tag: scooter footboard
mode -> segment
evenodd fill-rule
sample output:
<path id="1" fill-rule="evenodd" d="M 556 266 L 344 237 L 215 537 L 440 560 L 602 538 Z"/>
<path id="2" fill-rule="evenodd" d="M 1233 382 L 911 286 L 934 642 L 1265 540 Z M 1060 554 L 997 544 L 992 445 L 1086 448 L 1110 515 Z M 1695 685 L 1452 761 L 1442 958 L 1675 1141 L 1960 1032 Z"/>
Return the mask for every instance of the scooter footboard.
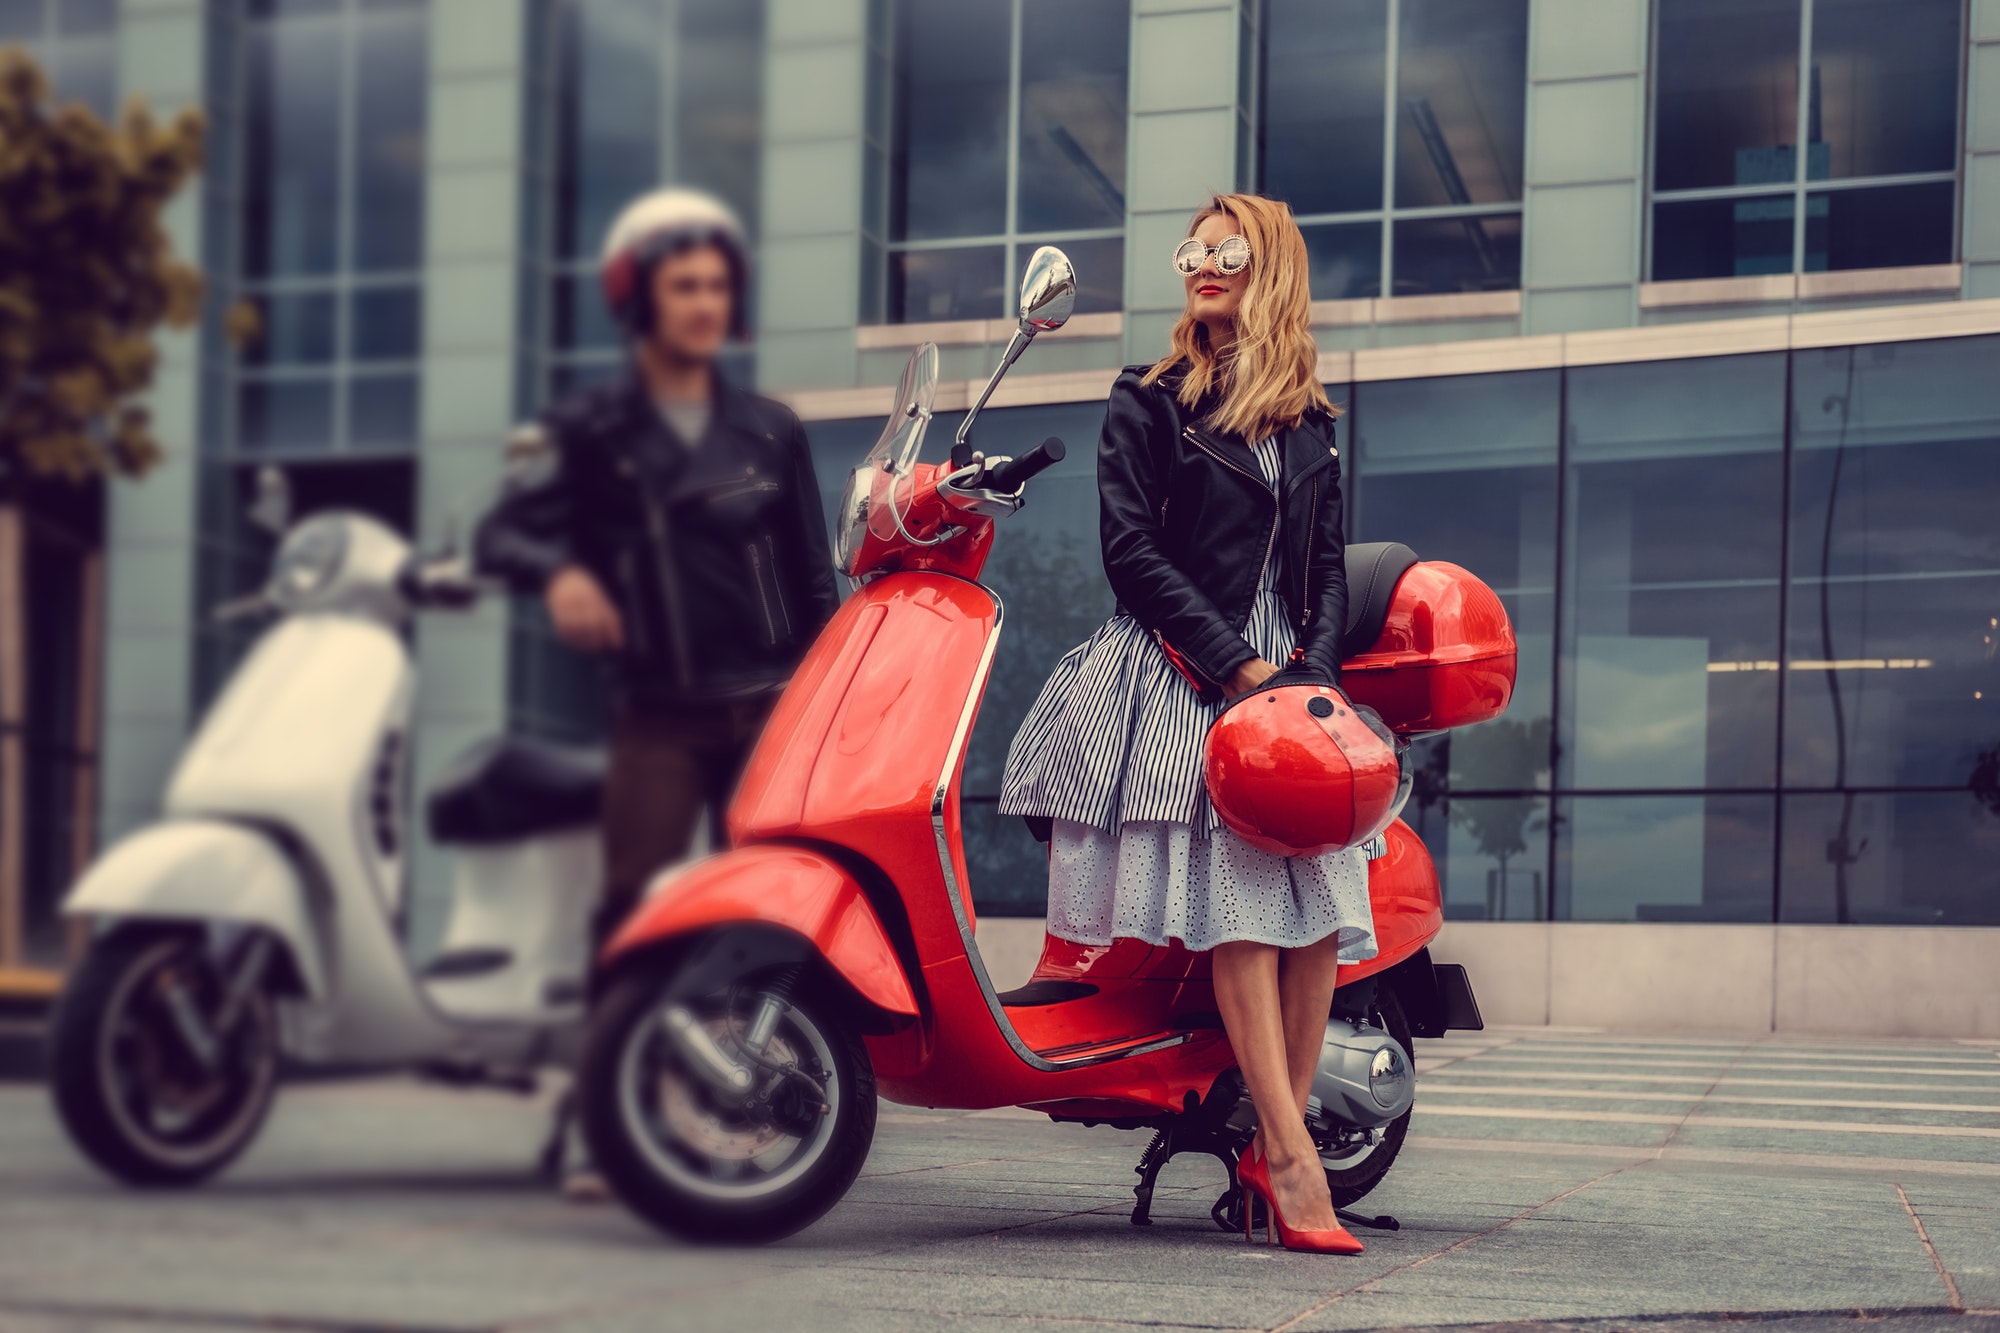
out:
<path id="1" fill-rule="evenodd" d="M 302 989 L 314 1000 L 327 995 L 326 971 L 309 918 L 305 887 L 297 868 L 273 839 L 253 828 L 213 819 L 180 819 L 153 825 L 120 840 L 94 862 L 65 899 L 61 911 L 68 916 L 229 922 L 262 927 L 276 936 L 287 950 Z"/>
<path id="2" fill-rule="evenodd" d="M 732 926 L 774 927 L 803 939 L 865 1002 L 894 1017 L 915 1017 L 920 1013 L 908 974 L 863 887 L 843 867 L 809 849 L 785 846 L 754 846 L 728 851 L 661 877 L 605 948 L 600 971 L 606 976 L 661 944 Z"/>

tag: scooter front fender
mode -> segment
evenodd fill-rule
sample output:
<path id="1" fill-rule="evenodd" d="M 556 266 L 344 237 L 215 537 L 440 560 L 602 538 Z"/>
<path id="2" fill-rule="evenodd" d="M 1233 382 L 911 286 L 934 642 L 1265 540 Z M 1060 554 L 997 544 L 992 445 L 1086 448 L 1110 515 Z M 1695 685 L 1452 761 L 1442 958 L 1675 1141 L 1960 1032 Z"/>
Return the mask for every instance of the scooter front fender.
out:
<path id="1" fill-rule="evenodd" d="M 604 949 L 604 972 L 637 952 L 665 942 L 732 925 L 771 925 L 801 936 L 862 999 L 891 1015 L 914 1017 L 920 1012 L 907 973 L 862 886 L 838 864 L 808 849 L 788 846 L 751 846 L 726 852 L 662 876 Z"/>
<path id="2" fill-rule="evenodd" d="M 62 904 L 62 914 L 72 916 L 229 922 L 266 928 L 284 944 L 307 996 L 318 1000 L 327 994 L 326 972 L 309 915 L 305 887 L 298 870 L 272 838 L 253 828 L 214 819 L 174 819 L 144 828 L 115 843 L 89 867 Z"/>

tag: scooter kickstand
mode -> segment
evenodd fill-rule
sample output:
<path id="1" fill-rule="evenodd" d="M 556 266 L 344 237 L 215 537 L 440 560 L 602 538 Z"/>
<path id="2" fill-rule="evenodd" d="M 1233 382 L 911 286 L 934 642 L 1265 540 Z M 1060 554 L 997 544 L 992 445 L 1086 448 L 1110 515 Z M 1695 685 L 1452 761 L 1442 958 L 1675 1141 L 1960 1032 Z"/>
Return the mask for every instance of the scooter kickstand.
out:
<path id="1" fill-rule="evenodd" d="M 1167 1126 L 1156 1130 L 1153 1140 L 1145 1150 L 1135 1170 L 1140 1177 L 1139 1183 L 1133 1188 L 1137 1202 L 1129 1220 L 1136 1226 L 1151 1226 L 1150 1209 L 1157 1177 L 1165 1165 L 1176 1153 L 1173 1145 L 1174 1128 Z"/>
<path id="2" fill-rule="evenodd" d="M 1397 1219 L 1389 1215 L 1365 1216 L 1346 1209 L 1336 1208 L 1336 1217 L 1341 1222 L 1374 1230 L 1395 1231 L 1400 1230 L 1400 1224 Z"/>
<path id="3" fill-rule="evenodd" d="M 565 1088 L 557 1102 L 548 1135 L 538 1156 L 538 1172 L 543 1181 L 553 1184 L 561 1183 L 569 1131 L 575 1119 L 574 1090 Z"/>

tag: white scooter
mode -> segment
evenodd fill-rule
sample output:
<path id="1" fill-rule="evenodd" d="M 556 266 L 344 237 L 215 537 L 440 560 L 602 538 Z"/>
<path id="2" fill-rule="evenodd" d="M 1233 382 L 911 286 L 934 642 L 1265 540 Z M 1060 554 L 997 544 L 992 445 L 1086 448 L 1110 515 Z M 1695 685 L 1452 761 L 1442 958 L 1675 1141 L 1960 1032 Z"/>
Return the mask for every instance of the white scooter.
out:
<path id="1" fill-rule="evenodd" d="M 462 755 L 427 796 L 431 835 L 454 849 L 454 899 L 440 953 L 419 973 L 407 961 L 401 937 L 406 875 L 406 753 L 416 671 L 402 631 L 417 609 L 466 607 L 481 591 L 457 557 L 421 558 L 384 525 L 357 513 L 320 513 L 288 531 L 258 604 L 282 617 L 261 636 L 185 749 L 164 797 L 163 818 L 112 845 L 72 889 L 63 911 L 96 922 L 95 942 L 67 983 L 51 1027 L 54 1102 L 72 1139 L 102 1169 L 133 1184 L 192 1184 L 222 1169 L 254 1139 L 277 1090 L 281 1056 L 303 1065 L 410 1067 L 459 1083 L 531 1088 L 537 1067 L 570 1065 L 585 1006 L 589 932 L 602 878 L 596 826 L 603 774 L 597 753 L 520 739 L 488 740 Z M 543 1155 L 546 1170 L 561 1150 L 559 1125 Z"/>

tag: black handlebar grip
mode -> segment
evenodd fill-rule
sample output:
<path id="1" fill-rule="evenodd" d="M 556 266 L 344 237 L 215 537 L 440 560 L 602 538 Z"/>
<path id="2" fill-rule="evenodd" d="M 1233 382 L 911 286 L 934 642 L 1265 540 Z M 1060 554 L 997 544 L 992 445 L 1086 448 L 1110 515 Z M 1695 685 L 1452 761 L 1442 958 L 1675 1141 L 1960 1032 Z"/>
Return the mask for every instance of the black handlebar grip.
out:
<path id="1" fill-rule="evenodd" d="M 1066 447 L 1060 438 L 1051 436 L 1024 454 L 988 468 L 980 484 L 986 488 L 1003 492 L 1015 490 L 1036 475 L 1064 459 L 1066 455 Z"/>

